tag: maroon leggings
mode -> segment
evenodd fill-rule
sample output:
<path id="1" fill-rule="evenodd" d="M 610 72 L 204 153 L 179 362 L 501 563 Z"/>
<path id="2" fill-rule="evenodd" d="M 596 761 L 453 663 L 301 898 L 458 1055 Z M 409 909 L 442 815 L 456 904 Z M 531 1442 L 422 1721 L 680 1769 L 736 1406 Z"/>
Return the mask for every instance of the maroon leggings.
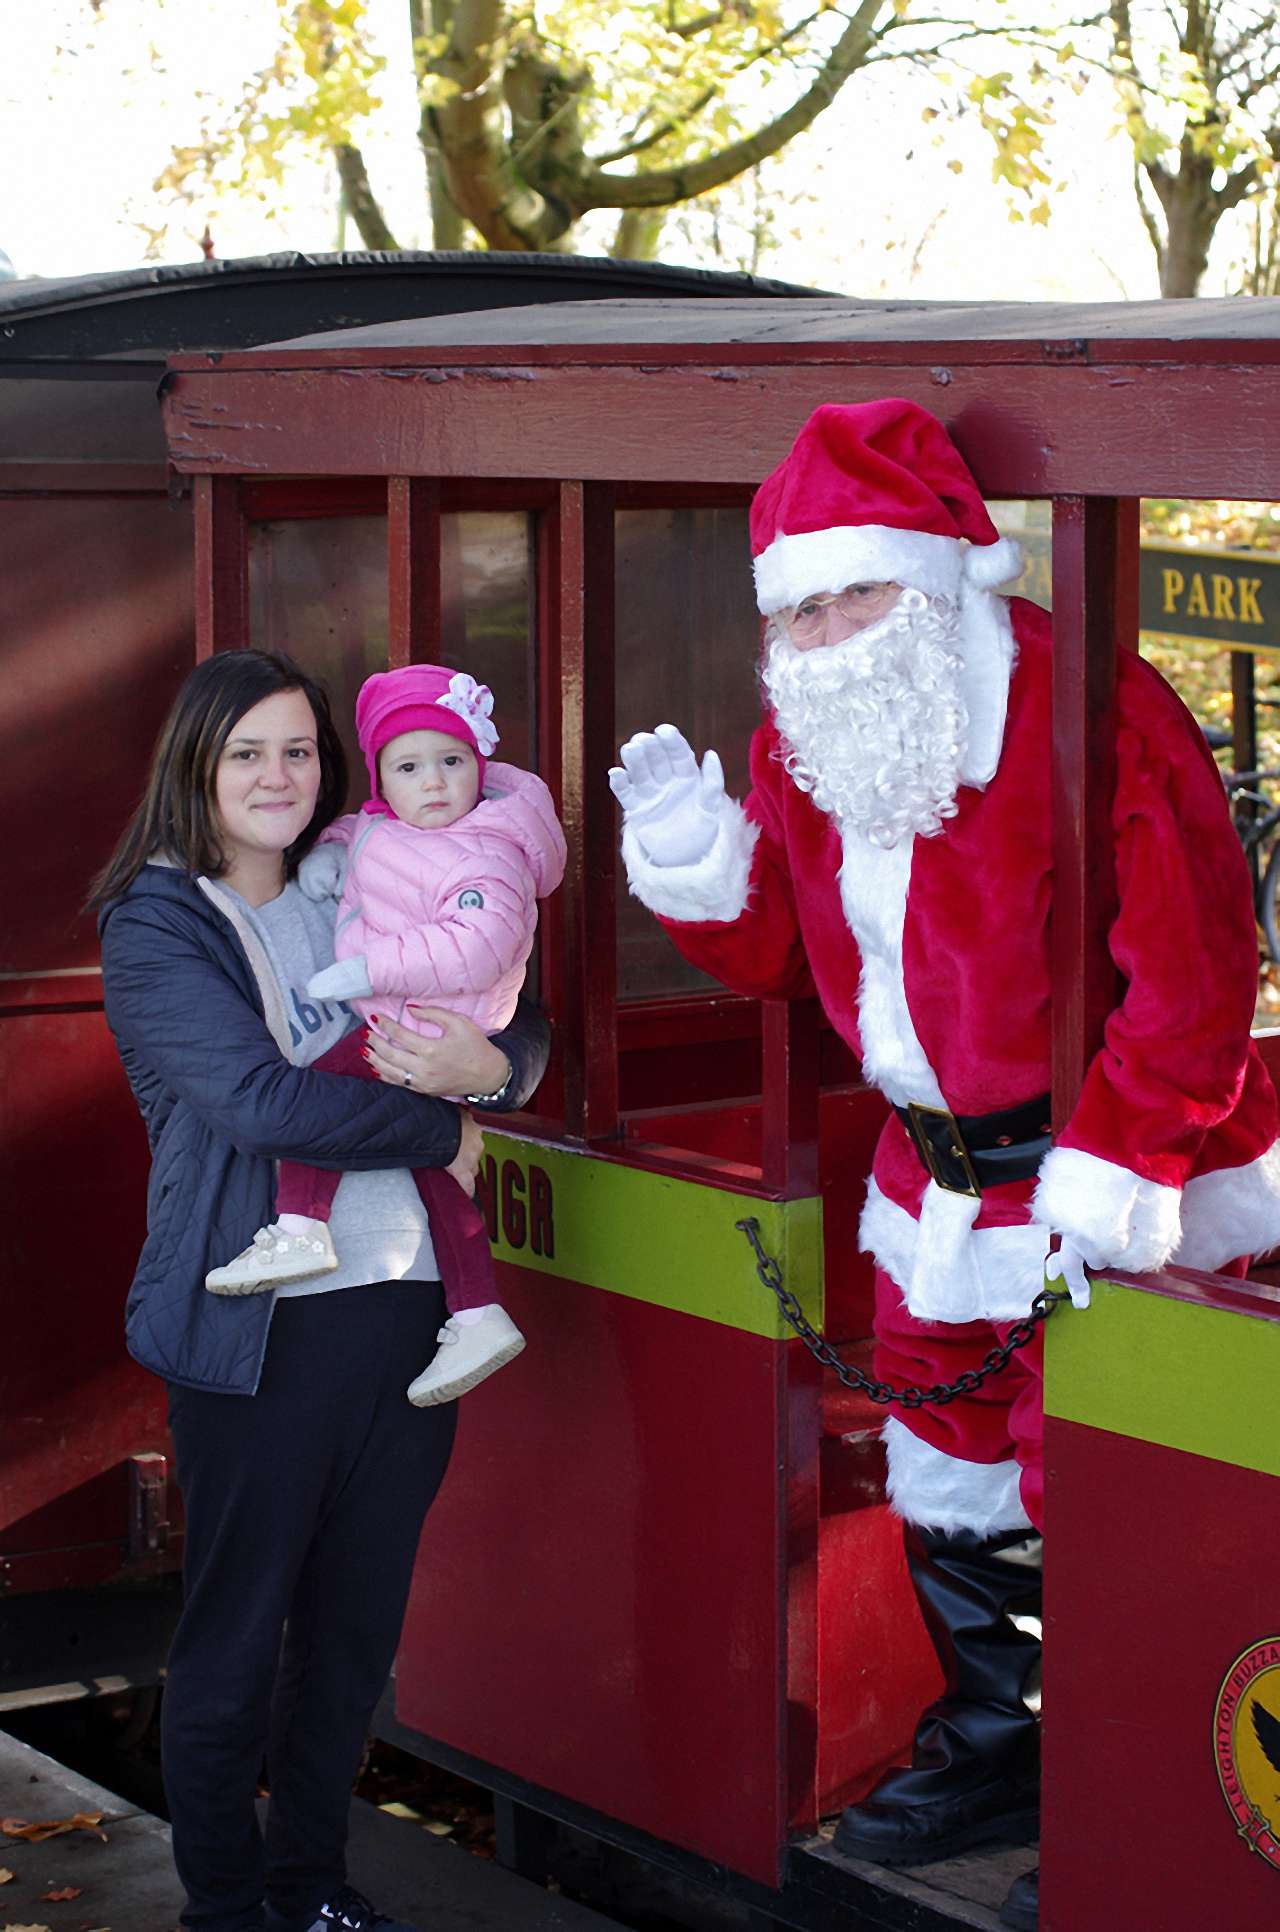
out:
<path id="1" fill-rule="evenodd" d="M 428 1167 L 411 1170 L 429 1219 L 431 1235 L 449 1312 L 497 1303 L 496 1277 L 484 1219 L 476 1203 L 445 1169 Z M 279 1164 L 276 1197 L 276 1214 L 288 1212 L 328 1222 L 341 1173 L 283 1159 Z M 374 1080 L 378 1078 L 364 1057 L 366 1029 L 353 1030 L 314 1063 L 317 1070 Z"/>

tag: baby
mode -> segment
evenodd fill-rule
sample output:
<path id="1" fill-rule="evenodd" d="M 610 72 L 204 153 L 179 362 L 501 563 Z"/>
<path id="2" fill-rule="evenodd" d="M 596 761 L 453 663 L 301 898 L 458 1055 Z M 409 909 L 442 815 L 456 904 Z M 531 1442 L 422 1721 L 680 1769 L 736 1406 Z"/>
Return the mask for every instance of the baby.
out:
<path id="1" fill-rule="evenodd" d="M 534 939 L 537 899 L 551 894 L 563 876 L 566 845 L 547 788 L 534 774 L 487 761 L 498 741 L 489 688 L 443 666 L 416 664 L 368 678 L 358 695 L 355 718 L 373 794 L 360 813 L 337 820 L 299 869 L 299 885 L 313 899 L 341 893 L 335 936 L 336 963 L 307 982 L 311 998 L 351 1001 L 365 1018 L 384 1012 L 421 1033 L 439 1031 L 413 1013 L 412 1001 L 441 1005 L 470 1019 L 486 1033 L 500 1030 L 512 1016 Z M 425 1206 L 449 1312 L 434 1361 L 409 1385 L 408 1396 L 419 1407 L 449 1400 L 469 1390 L 521 1351 L 525 1338 L 500 1304 L 483 1219 L 476 1205 L 444 1169 L 421 1169 L 413 1175 Z M 279 1163 L 275 1221 L 259 1231 L 242 1254 L 206 1275 L 206 1288 L 221 1294 L 252 1293 L 331 1272 L 339 1265 L 327 1222 L 341 1174 L 290 1162 Z M 374 1077 L 364 1058 L 364 1031 L 356 1030 L 314 1064 L 324 1070 Z"/>

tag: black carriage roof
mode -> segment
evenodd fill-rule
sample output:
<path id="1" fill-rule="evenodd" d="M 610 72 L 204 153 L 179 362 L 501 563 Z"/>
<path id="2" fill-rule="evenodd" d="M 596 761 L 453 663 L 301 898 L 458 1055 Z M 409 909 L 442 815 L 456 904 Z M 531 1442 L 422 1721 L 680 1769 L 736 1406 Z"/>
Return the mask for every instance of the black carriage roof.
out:
<path id="1" fill-rule="evenodd" d="M 826 297 L 804 292 L 786 302 L 727 298 L 713 304 L 679 299 L 600 299 L 472 313 L 426 316 L 297 337 L 263 346 L 259 356 L 275 358 L 295 351 L 382 352 L 389 361 L 420 351 L 486 347 L 663 346 L 901 343 L 1136 341 L 1145 342 L 1256 342 L 1280 339 L 1280 298 L 1216 298 L 1080 304 L 897 301 Z"/>
<path id="2" fill-rule="evenodd" d="M 475 251 L 307 254 L 293 252 L 250 258 L 180 264 L 63 278 L 0 282 L 0 361 L 140 357 L 152 360 L 182 349 L 241 347 L 307 332 L 337 330 L 459 310 L 472 312 L 523 304 L 549 305 L 586 296 L 703 299 L 790 299 L 813 291 L 770 278 L 605 258 Z"/>

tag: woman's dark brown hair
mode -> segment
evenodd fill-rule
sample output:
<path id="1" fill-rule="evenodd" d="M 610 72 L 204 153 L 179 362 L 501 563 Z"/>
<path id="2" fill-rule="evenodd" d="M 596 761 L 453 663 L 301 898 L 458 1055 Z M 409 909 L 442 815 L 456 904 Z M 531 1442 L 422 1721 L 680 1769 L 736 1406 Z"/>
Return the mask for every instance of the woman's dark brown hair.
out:
<path id="1" fill-rule="evenodd" d="M 181 687 L 156 744 L 145 792 L 110 860 L 94 881 L 87 904 L 97 906 L 125 891 L 151 857 L 162 854 L 190 875 L 221 876 L 228 862 L 219 837 L 215 800 L 218 760 L 237 722 L 258 703 L 280 692 L 298 690 L 306 696 L 314 716 L 321 777 L 315 813 L 306 829 L 284 854 L 287 877 L 344 805 L 348 781 L 347 763 L 323 688 L 284 654 L 245 650 L 216 654 L 199 664 Z"/>

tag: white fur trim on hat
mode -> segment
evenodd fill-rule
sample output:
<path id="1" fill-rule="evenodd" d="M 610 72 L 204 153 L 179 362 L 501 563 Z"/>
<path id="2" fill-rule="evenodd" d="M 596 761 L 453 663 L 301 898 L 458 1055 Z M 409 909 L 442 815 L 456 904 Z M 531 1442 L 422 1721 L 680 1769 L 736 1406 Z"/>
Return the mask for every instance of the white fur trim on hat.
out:
<path id="1" fill-rule="evenodd" d="M 1012 1459 L 985 1465 L 949 1455 L 914 1435 L 896 1416 L 887 1418 L 883 1432 L 888 1465 L 887 1495 L 897 1515 L 919 1527 L 949 1532 L 965 1530 L 981 1535 L 1033 1528 L 1020 1500 L 1020 1469 Z"/>
<path id="2" fill-rule="evenodd" d="M 1239 1256 L 1267 1254 L 1280 1244 L 1280 1142 L 1275 1143 L 1257 1160 L 1234 1168 L 1215 1171 L 1190 1179 L 1183 1190 L 1181 1212 L 1182 1237 L 1172 1257 L 1174 1264 L 1211 1272 Z"/>
<path id="3" fill-rule="evenodd" d="M 982 546 L 931 533 L 871 524 L 844 526 L 777 537 L 754 561 L 758 606 L 765 616 L 790 607 L 810 596 L 832 594 L 858 582 L 890 582 L 917 589 L 930 596 L 956 596 L 963 578 L 976 588 L 990 588 L 1016 577 L 1021 571 L 1021 552 L 1011 538 Z"/>
<path id="4" fill-rule="evenodd" d="M 1073 1238 L 1092 1267 L 1117 1266 L 1133 1272 L 1149 1272 L 1167 1265 L 1179 1243 L 1181 1190 L 1140 1177 L 1126 1168 L 1081 1149 L 1052 1147 L 1044 1160 L 1032 1206 L 1033 1213 L 1045 1227 Z"/>
<path id="5" fill-rule="evenodd" d="M 832 594 L 858 582 L 892 582 L 919 589 L 929 595 L 956 595 L 962 574 L 964 545 L 957 539 L 879 525 L 853 525 L 777 537 L 754 561 L 758 606 L 768 616 L 813 595 Z"/>
<path id="6" fill-rule="evenodd" d="M 709 853 L 695 864 L 659 867 L 649 858 L 630 822 L 624 818 L 621 849 L 630 890 L 655 915 L 682 922 L 735 921 L 746 907 L 752 859 L 760 828 L 748 819 L 740 803 L 722 794 L 715 841 Z"/>

